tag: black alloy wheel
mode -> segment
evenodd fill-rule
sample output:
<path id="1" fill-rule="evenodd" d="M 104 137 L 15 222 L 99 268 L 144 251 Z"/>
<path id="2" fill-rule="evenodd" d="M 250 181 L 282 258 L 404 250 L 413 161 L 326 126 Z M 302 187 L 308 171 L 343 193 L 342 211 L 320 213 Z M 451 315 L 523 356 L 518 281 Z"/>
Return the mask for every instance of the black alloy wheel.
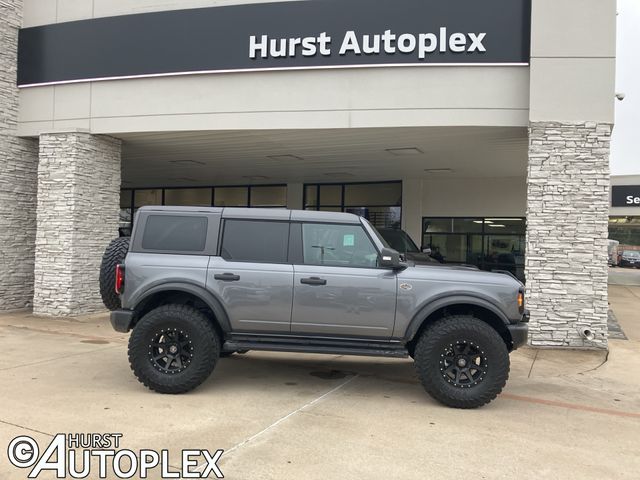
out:
<path id="1" fill-rule="evenodd" d="M 502 390 L 508 378 L 510 369 L 509 354 L 505 340 L 491 325 L 472 315 L 454 315 L 442 318 L 427 326 L 421 334 L 415 345 L 414 357 L 417 373 L 425 390 L 435 399 L 448 406 L 456 408 L 476 408 L 491 402 Z"/>
<path id="2" fill-rule="evenodd" d="M 168 304 L 156 308 L 145 315 L 137 322 L 129 339 L 129 361 L 132 369 L 138 380 L 150 389 L 162 393 L 178 394 L 192 390 L 205 381 L 214 369 L 220 354 L 220 340 L 212 320 L 200 311 L 188 305 Z"/>

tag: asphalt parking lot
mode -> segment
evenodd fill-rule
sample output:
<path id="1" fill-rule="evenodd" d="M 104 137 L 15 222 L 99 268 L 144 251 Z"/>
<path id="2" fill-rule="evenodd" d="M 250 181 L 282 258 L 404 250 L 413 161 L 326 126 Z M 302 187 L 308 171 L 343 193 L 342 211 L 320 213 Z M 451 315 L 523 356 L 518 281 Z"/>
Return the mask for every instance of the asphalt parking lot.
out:
<path id="1" fill-rule="evenodd" d="M 126 357 L 126 336 L 112 331 L 105 315 L 59 319 L 42 319 L 23 313 L 0 315 L 0 340 L 5 360 L 0 367 L 0 451 L 17 435 L 31 435 L 43 449 L 56 433 L 122 433 L 121 448 L 169 450 L 173 466 L 184 448 L 226 450 L 218 464 L 227 479 L 240 479 L 489 478 L 578 478 L 582 479 L 637 478 L 640 467 L 640 372 L 636 356 L 640 351 L 640 286 L 611 286 L 611 303 L 630 340 L 611 340 L 610 353 L 523 349 L 512 355 L 512 375 L 503 394 L 487 407 L 469 412 L 442 407 L 425 394 L 415 377 L 411 360 L 251 352 L 221 360 L 212 377 L 199 389 L 183 396 L 166 396 L 147 391 L 131 374 Z M 11 466 L 4 452 L 0 458 L 0 479 L 25 479 L 28 472 Z M 49 471 L 37 478 L 56 478 Z M 99 478 L 95 468 L 89 478 Z M 148 478 L 161 478 L 157 471 Z"/>

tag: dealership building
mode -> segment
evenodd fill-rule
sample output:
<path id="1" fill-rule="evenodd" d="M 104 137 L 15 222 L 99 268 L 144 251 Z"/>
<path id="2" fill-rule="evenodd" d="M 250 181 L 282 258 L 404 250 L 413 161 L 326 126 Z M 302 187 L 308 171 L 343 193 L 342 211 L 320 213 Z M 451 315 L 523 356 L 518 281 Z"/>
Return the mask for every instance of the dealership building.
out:
<path id="1" fill-rule="evenodd" d="M 538 346 L 607 348 L 607 246 L 610 199 L 609 148 L 614 116 L 616 0 L 374 0 L 242 1 L 204 0 L 0 0 L 0 310 L 31 307 L 37 315 L 76 315 L 101 310 L 97 271 L 107 242 L 130 229 L 137 208 L 146 205 L 234 206 L 345 211 L 362 214 L 378 227 L 405 229 L 418 246 L 429 247 L 448 263 L 476 264 L 479 268 L 507 270 L 526 281 L 527 303 L 531 313 L 530 344 Z M 590 341 L 579 334 L 584 326 L 596 333 Z"/>

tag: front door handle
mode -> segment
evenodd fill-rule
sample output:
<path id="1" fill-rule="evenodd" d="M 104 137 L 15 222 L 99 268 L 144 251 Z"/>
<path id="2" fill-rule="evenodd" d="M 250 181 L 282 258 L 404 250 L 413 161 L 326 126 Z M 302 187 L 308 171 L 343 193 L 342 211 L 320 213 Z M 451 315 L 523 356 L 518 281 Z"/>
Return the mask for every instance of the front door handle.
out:
<path id="1" fill-rule="evenodd" d="M 317 277 L 312 277 L 308 278 L 302 278 L 300 281 L 301 284 L 313 285 L 318 286 L 322 285 L 326 285 L 327 283 L 326 279 L 324 279 Z"/>
<path id="2" fill-rule="evenodd" d="M 240 276 L 232 273 L 224 273 L 222 274 L 215 274 L 214 277 L 215 280 L 226 281 L 238 281 L 240 280 Z"/>

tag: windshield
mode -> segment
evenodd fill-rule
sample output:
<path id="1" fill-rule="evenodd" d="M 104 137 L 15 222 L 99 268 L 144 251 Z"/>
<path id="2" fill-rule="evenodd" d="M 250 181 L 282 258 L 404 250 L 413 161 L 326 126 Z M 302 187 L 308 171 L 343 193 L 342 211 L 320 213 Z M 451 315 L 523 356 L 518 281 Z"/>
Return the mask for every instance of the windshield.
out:
<path id="1" fill-rule="evenodd" d="M 402 230 L 388 229 L 380 229 L 380 234 L 392 248 L 401 253 L 419 253 L 419 249 L 407 233 Z"/>
<path id="2" fill-rule="evenodd" d="M 640 251 L 623 251 L 622 255 L 628 257 L 640 258 Z"/>

